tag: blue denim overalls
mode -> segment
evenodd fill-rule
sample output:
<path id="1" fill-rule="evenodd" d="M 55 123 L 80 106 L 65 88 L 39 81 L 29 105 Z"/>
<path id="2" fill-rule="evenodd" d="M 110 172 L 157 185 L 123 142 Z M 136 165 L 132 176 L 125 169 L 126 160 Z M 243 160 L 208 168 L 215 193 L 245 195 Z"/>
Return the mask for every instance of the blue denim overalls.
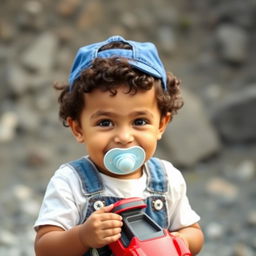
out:
<path id="1" fill-rule="evenodd" d="M 145 163 L 145 170 L 147 174 L 147 183 L 146 190 L 149 196 L 144 200 L 147 204 L 146 213 L 157 222 L 160 226 L 164 228 L 168 228 L 167 207 L 166 196 L 168 185 L 168 180 L 166 175 L 166 171 L 163 165 L 158 158 L 152 158 Z M 96 210 L 103 206 L 112 204 L 124 198 L 112 197 L 106 196 L 104 185 L 96 167 L 90 160 L 88 157 L 85 157 L 80 159 L 73 161 L 69 163 L 78 174 L 81 180 L 84 196 L 88 198 L 88 202 L 84 221 Z M 107 246 L 99 249 L 93 249 L 84 254 L 84 256 L 93 256 L 97 255 L 104 256 L 110 256 L 111 252 Z"/>

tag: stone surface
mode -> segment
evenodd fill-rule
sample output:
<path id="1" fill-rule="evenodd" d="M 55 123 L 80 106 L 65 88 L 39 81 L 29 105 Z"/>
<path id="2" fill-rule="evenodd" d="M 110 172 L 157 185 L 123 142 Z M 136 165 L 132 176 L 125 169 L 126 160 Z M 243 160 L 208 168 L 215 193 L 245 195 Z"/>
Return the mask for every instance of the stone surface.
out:
<path id="1" fill-rule="evenodd" d="M 22 1 L 14 0 L 2 0 L 0 11 L 0 162 L 1 166 L 0 191 L 0 255 L 17 256 L 35 256 L 33 246 L 35 233 L 32 227 L 36 217 L 48 181 L 58 166 L 86 154 L 83 146 L 77 144 L 68 129 L 63 128 L 57 117 L 57 93 L 51 88 L 54 81 L 66 82 L 72 61 L 78 47 L 103 39 L 113 34 L 120 34 L 126 38 L 141 41 L 153 41 L 157 46 L 166 68 L 182 80 L 185 97 L 185 106 L 170 124 L 164 139 L 159 145 L 158 151 L 182 171 L 187 182 L 188 195 L 192 206 L 201 216 L 200 223 L 206 236 L 205 244 L 199 256 L 247 256 L 256 255 L 255 206 L 256 199 L 255 186 L 256 147 L 255 140 L 255 93 L 256 75 L 255 71 L 256 45 L 255 0 L 210 1 L 160 0 L 156 1 L 136 0 L 125 1 L 103 0 L 86 1 L 78 0 L 45 1 L 31 0 Z"/>
<path id="2" fill-rule="evenodd" d="M 217 31 L 217 37 L 220 47 L 220 49 L 221 57 L 225 60 L 232 63 L 239 64 L 243 63 L 246 60 L 248 52 L 247 51 L 248 38 L 246 32 L 242 29 L 236 26 L 232 25 L 220 25 L 220 26 Z"/>
<path id="3" fill-rule="evenodd" d="M 3 142 L 7 142 L 14 139 L 14 138 L 16 134 L 16 130 L 18 122 L 18 118 L 16 113 L 12 112 L 6 112 L 1 116 L 0 121 L 0 143 Z"/>
<path id="4" fill-rule="evenodd" d="M 183 90 L 183 95 L 185 104 L 176 117 L 174 116 L 165 133 L 163 139 L 160 143 L 161 147 L 159 154 L 165 158 L 173 160 L 176 163 L 183 166 L 190 166 L 201 160 L 210 156 L 218 151 L 220 147 L 220 144 L 218 136 L 210 122 L 203 108 L 202 103 L 198 97 L 190 92 Z"/>
<path id="5" fill-rule="evenodd" d="M 222 199 L 224 198 L 229 201 L 237 200 L 236 199 L 239 192 L 239 191 L 237 187 L 231 183 L 221 178 L 217 177 L 212 179 L 206 184 L 207 190 L 208 193 L 213 196 L 216 196 Z"/>
<path id="6" fill-rule="evenodd" d="M 40 73 L 45 73 L 50 70 L 51 70 L 54 64 L 54 59 L 56 52 L 58 44 L 58 42 L 57 37 L 53 34 L 49 32 L 45 32 L 40 35 L 29 45 L 28 46 L 26 50 L 22 55 L 21 57 L 21 61 L 26 68 L 32 71 L 34 71 Z"/>
<path id="7" fill-rule="evenodd" d="M 256 104 L 256 84 L 248 87 L 244 87 L 242 91 L 235 92 L 228 95 L 224 102 L 217 107 L 215 111 L 213 119 L 217 129 L 224 139 L 229 141 L 238 142 L 254 140 L 256 139 L 256 119 L 254 118 L 255 114 Z"/>

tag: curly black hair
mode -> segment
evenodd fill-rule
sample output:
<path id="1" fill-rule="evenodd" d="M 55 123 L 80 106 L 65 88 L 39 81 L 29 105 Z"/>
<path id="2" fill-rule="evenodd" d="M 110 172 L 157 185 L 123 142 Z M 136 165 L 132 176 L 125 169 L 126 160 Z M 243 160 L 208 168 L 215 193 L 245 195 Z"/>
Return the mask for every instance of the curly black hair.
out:
<path id="1" fill-rule="evenodd" d="M 167 90 L 164 90 L 159 79 L 144 73 L 134 68 L 129 64 L 127 59 L 122 59 L 115 57 L 110 58 L 96 58 L 90 67 L 83 71 L 75 81 L 71 90 L 69 84 L 55 84 L 54 88 L 61 91 L 58 100 L 60 105 L 59 112 L 59 116 L 62 120 L 64 126 L 68 126 L 66 122 L 68 117 L 79 122 L 81 113 L 85 105 L 84 93 L 89 93 L 96 89 L 99 89 L 103 91 L 109 91 L 114 96 L 117 92 L 117 88 L 121 85 L 127 85 L 127 93 L 136 94 L 137 91 L 150 90 L 154 85 L 156 92 L 156 99 L 161 116 L 165 116 L 167 113 L 171 113 L 171 118 L 183 105 L 183 101 L 180 90 L 181 83 L 177 78 L 170 73 L 167 73 Z M 104 50 L 112 48 L 116 48 L 129 49 L 131 46 L 125 43 L 119 42 L 115 42 L 101 48 L 101 50 Z"/>

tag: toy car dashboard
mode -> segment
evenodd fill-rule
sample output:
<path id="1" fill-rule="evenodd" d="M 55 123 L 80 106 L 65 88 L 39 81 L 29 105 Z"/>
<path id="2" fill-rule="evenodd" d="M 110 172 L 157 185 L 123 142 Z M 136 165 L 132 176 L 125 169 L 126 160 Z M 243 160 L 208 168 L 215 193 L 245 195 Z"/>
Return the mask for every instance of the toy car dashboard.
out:
<path id="1" fill-rule="evenodd" d="M 123 217 L 123 224 L 121 234 L 121 238 L 117 241 L 109 245 L 110 248 L 114 256 L 192 256 L 188 249 L 185 245 L 184 241 L 180 238 L 172 236 L 167 230 L 161 227 L 142 210 L 147 207 L 143 199 L 136 197 L 122 200 L 115 203 L 112 212 L 119 214 Z"/>

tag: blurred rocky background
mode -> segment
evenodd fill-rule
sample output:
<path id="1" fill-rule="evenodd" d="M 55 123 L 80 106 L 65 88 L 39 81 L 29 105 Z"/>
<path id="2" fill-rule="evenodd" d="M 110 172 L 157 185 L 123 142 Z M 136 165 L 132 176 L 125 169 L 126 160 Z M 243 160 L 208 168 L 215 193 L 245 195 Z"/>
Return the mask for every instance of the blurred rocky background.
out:
<path id="1" fill-rule="evenodd" d="M 127 1 L 101 0 L 0 0 L 0 198 L 0 255 L 17 256 L 27 256 L 34 255 L 33 242 L 35 234 L 32 227 L 37 216 L 42 198 L 49 179 L 60 164 L 79 157 L 84 154 L 82 147 L 75 142 L 68 130 L 62 127 L 57 115 L 58 107 L 56 99 L 57 95 L 51 85 L 56 81 L 66 81 L 72 61 L 78 47 L 90 43 L 104 39 L 111 35 L 119 34 L 128 39 L 143 41 L 152 41 L 158 46 L 160 54 L 167 68 L 182 80 L 185 106 L 173 120 L 158 150 L 157 154 L 171 161 L 183 171 L 188 184 L 188 193 L 193 207 L 202 216 L 201 224 L 206 236 L 206 242 L 200 256 L 256 256 L 256 192 L 255 188 L 256 140 L 256 0 L 195 0 L 191 1 L 179 0 L 131 0 Z"/>

